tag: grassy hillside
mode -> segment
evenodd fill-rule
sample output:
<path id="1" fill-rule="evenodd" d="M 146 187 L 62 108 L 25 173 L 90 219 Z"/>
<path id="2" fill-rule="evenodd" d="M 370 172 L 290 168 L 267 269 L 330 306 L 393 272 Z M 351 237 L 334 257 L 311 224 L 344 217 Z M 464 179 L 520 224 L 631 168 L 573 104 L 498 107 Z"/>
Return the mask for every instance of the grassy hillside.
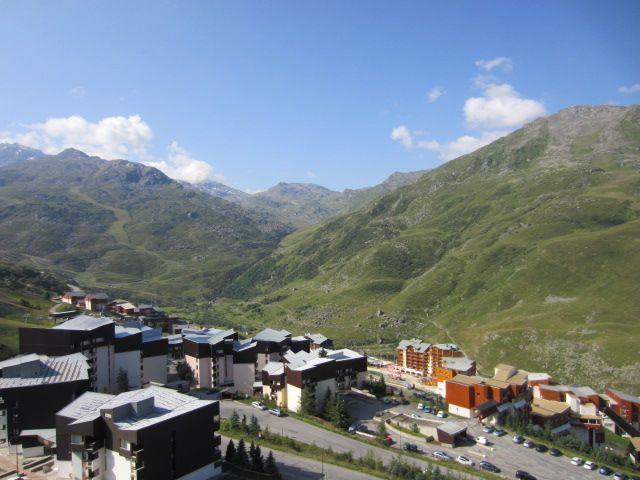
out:
<path id="1" fill-rule="evenodd" d="M 452 340 L 458 343 L 487 370 L 499 360 L 530 369 L 548 371 L 564 381 L 602 386 L 605 382 L 639 392 L 640 388 L 640 204 L 640 107 L 575 107 L 534 123 L 469 155 L 458 158 L 426 174 L 418 183 L 400 189 L 354 213 L 332 219 L 313 229 L 293 234 L 284 240 L 277 251 L 253 265 L 226 288 L 227 299 L 219 301 L 207 314 L 250 326 L 271 323 L 297 331 L 321 328 L 344 342 L 390 348 L 399 338 L 418 335 L 429 340 Z"/>
<path id="2" fill-rule="evenodd" d="M 155 169 L 127 161 L 105 161 L 71 149 L 56 156 L 48 156 L 2 167 L 0 173 L 0 256 L 15 263 L 22 263 L 62 274 L 78 283 L 136 299 L 154 299 L 179 303 L 194 299 L 212 298 L 226 283 L 249 265 L 271 252 L 287 229 L 267 216 L 247 211 L 233 204 L 184 187 Z"/>
<path id="3" fill-rule="evenodd" d="M 64 288 L 64 284 L 57 278 L 33 269 L 13 265 L 0 261 L 0 360 L 17 353 L 18 347 L 18 328 L 22 326 L 30 326 L 49 323 L 47 309 L 54 305 L 48 299 L 53 292 L 59 292 Z"/>

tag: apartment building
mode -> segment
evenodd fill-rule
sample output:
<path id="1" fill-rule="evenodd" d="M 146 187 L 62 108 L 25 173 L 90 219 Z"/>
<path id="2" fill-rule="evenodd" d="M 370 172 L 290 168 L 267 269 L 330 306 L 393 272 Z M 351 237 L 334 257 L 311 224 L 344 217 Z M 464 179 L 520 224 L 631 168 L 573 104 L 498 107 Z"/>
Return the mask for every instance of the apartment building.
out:
<path id="1" fill-rule="evenodd" d="M 328 392 L 337 393 L 345 392 L 353 387 L 360 388 L 364 382 L 367 369 L 367 361 L 365 356 L 348 349 L 334 350 L 316 349 L 309 352 L 301 351 L 296 353 L 290 350 L 285 354 L 282 362 L 271 362 L 262 369 L 262 394 L 275 400 L 279 406 L 298 412 L 303 389 L 307 389 L 315 399 L 317 412 L 321 409 Z"/>
<path id="2" fill-rule="evenodd" d="M 161 387 L 152 386 L 144 389 L 122 393 L 116 396 L 92 392 L 86 393 L 59 411 L 56 417 L 56 439 L 57 443 L 56 464 L 58 475 L 64 478 L 108 480 L 162 480 L 166 479 L 201 480 L 214 478 L 221 473 L 220 436 L 216 434 L 220 424 L 218 402 L 201 400 Z"/>
<path id="3" fill-rule="evenodd" d="M 92 373 L 91 378 L 92 388 L 97 391 L 118 392 L 118 380 L 119 371 L 123 370 L 126 374 L 130 388 L 138 388 L 148 381 L 166 382 L 167 348 L 167 339 L 158 338 L 157 332 L 150 332 L 145 328 L 119 326 L 115 324 L 111 318 L 81 315 L 51 328 L 19 328 L 19 348 L 21 354 L 34 353 L 54 356 L 67 355 L 73 353 L 82 353 L 89 361 Z"/>
<path id="4" fill-rule="evenodd" d="M 185 333 L 182 341 L 184 358 L 194 374 L 194 384 L 200 388 L 210 388 L 234 384 L 234 344 L 238 338 L 238 334 L 232 330 L 209 329 L 201 331 L 189 330 Z"/>
<path id="5" fill-rule="evenodd" d="M 451 343 L 437 344 L 430 344 L 414 338 L 410 340 L 402 340 L 396 350 L 396 365 L 406 372 L 421 377 L 425 377 L 433 382 L 444 381 L 460 373 L 475 375 L 475 362 L 464 355 L 457 345 Z M 462 359 L 457 361 L 454 359 Z"/>
<path id="6" fill-rule="evenodd" d="M 640 398 L 618 390 L 607 388 L 605 391 L 608 398 L 608 406 L 627 423 L 637 430 L 640 430 Z"/>
<path id="7" fill-rule="evenodd" d="M 90 367 L 86 357 L 77 353 L 64 356 L 50 357 L 45 355 L 31 354 L 19 356 L 0 362 L 0 447 L 10 444 L 21 444 L 25 456 L 42 454 L 42 446 L 35 442 L 30 442 L 31 437 L 46 436 L 46 431 L 55 428 L 55 416 L 56 412 L 85 392 L 90 389 Z"/>

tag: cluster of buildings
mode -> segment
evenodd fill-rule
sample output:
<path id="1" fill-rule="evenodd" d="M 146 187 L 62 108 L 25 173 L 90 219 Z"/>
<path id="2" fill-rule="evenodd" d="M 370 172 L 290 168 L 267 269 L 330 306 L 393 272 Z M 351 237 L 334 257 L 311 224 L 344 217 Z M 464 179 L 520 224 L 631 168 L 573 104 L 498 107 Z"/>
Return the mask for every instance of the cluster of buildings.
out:
<path id="1" fill-rule="evenodd" d="M 485 422 L 500 423 L 511 413 L 555 434 L 570 433 L 591 446 L 596 446 L 605 442 L 605 429 L 630 437 L 635 450 L 631 457 L 636 461 L 640 461 L 640 398 L 609 388 L 603 394 L 584 386 L 580 387 L 558 384 L 546 373 L 532 373 L 503 363 L 496 366 L 492 378 L 477 375 L 475 362 L 464 355 L 455 344 L 430 344 L 417 339 L 401 340 L 396 351 L 396 369 L 413 375 L 426 384 L 437 385 L 437 391 L 446 401 L 450 413 L 464 418 L 477 418 Z"/>
<path id="2" fill-rule="evenodd" d="M 319 333 L 294 336 L 289 332 L 267 328 L 250 338 L 242 338 L 233 330 L 187 328 L 181 323 L 153 323 L 163 314 L 147 305 L 136 305 L 123 301 L 111 301 L 104 295 L 67 292 L 60 299 L 77 307 L 99 313 L 94 316 L 76 313 L 53 327 L 21 328 L 19 332 L 19 356 L 0 362 L 0 446 L 29 457 L 55 453 L 55 468 L 59 477 L 74 479 L 209 479 L 220 473 L 219 405 L 217 401 L 205 401 L 176 391 L 168 380 L 168 369 L 172 359 L 184 361 L 191 368 L 195 387 L 271 397 L 283 408 L 298 411 L 303 390 L 307 389 L 314 398 L 319 410 L 328 392 L 340 392 L 362 385 L 367 368 L 366 356 L 347 349 L 334 350 L 332 341 Z"/>
<path id="3" fill-rule="evenodd" d="M 215 433 L 219 428 L 219 402 L 201 400 L 161 386 L 167 384 L 168 358 L 168 340 L 159 328 L 151 328 L 136 318 L 116 323 L 113 318 L 78 315 L 51 328 L 21 328 L 19 332 L 19 356 L 0 362 L 0 446 L 29 457 L 55 453 L 55 467 L 60 478 L 131 479 L 209 479 L 220 473 L 220 437 Z"/>
<path id="4" fill-rule="evenodd" d="M 163 332 L 171 334 L 179 333 L 188 324 L 176 315 L 168 314 L 150 304 L 135 304 L 127 300 L 119 299 L 110 299 L 106 293 L 97 293 L 87 294 L 80 290 L 64 292 L 60 297 L 61 302 L 81 310 L 86 310 L 90 312 L 96 312 L 126 321 L 137 320 L 147 326 L 154 328 L 160 328 Z M 75 313 L 72 311 L 65 311 L 51 315 L 55 317 L 68 317 Z"/>
<path id="5" fill-rule="evenodd" d="M 236 331 L 211 329 L 201 330 L 183 329 L 182 336 L 184 359 L 193 372 L 196 386 L 204 388 L 225 388 L 232 392 L 271 397 L 280 407 L 295 411 L 299 410 L 302 390 L 307 389 L 316 401 L 319 410 L 329 390 L 333 393 L 346 391 L 354 387 L 362 387 L 367 369 L 367 357 L 349 349 L 332 350 L 333 342 L 321 334 L 308 334 L 294 337 L 289 331 L 267 328 L 250 338 L 240 339 Z"/>

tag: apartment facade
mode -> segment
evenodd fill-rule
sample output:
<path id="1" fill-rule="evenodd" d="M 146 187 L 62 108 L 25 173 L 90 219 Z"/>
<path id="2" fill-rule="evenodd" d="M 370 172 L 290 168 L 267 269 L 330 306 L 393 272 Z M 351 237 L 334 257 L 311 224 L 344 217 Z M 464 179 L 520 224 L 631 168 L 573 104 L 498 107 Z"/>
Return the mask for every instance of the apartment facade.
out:
<path id="1" fill-rule="evenodd" d="M 437 344 L 431 344 L 415 338 L 410 340 L 402 340 L 396 350 L 396 365 L 404 371 L 420 377 L 426 377 L 425 380 L 433 382 L 445 381 L 458 374 L 475 375 L 475 362 L 464 355 L 457 345 L 449 343 Z"/>
<path id="2" fill-rule="evenodd" d="M 309 352 L 297 352 L 290 351 L 285 354 L 282 362 L 270 363 L 264 367 L 262 373 L 263 395 L 268 396 L 275 400 L 279 406 L 298 412 L 303 390 L 307 389 L 315 400 L 316 404 L 316 410 L 320 411 L 329 392 L 334 393 L 344 393 L 353 387 L 361 388 L 364 382 L 367 369 L 367 360 L 365 356 L 348 349 L 334 350 L 316 349 Z"/>
<path id="3" fill-rule="evenodd" d="M 88 360 L 91 367 L 91 387 L 96 391 L 119 392 L 118 377 L 120 370 L 125 371 L 130 388 L 139 388 L 147 381 L 166 382 L 167 348 L 167 339 L 158 338 L 157 333 L 149 332 L 146 328 L 126 327 L 115 324 L 111 318 L 81 315 L 51 328 L 19 328 L 19 348 L 21 354 L 34 353 L 54 356 L 67 355 L 73 353 L 82 353 Z"/>
<path id="4" fill-rule="evenodd" d="M 85 394 L 59 411 L 56 417 L 56 435 L 57 445 L 56 464 L 59 476 L 72 479 L 120 480 L 124 478 L 134 480 L 202 480 L 214 478 L 221 473 L 220 436 L 216 434 L 220 424 L 218 401 L 203 401 L 166 388 L 152 386 L 145 389 L 122 393 L 116 396 L 91 392 Z"/>
<path id="5" fill-rule="evenodd" d="M 90 389 L 90 367 L 86 358 L 80 354 L 53 357 L 35 354 L 29 354 L 16 357 L 0 362 L 0 447 L 18 443 L 23 445 L 23 455 L 28 456 L 32 453 L 36 454 L 43 449 L 35 444 L 24 445 L 24 438 L 34 436 L 33 432 L 55 428 L 55 413 L 82 394 Z"/>
<path id="6" fill-rule="evenodd" d="M 640 398 L 621 391 L 608 388 L 605 391 L 609 399 L 609 407 L 621 417 L 629 424 L 636 429 L 640 429 Z"/>

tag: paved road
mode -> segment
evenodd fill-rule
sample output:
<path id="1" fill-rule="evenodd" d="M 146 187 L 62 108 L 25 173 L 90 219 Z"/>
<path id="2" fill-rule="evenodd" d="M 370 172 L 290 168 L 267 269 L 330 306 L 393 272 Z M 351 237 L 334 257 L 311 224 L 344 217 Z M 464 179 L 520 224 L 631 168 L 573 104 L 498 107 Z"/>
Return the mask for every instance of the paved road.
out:
<path id="1" fill-rule="evenodd" d="M 221 413 L 222 417 L 229 417 L 235 409 L 240 415 L 245 414 L 249 417 L 252 413 L 257 417 L 262 427 L 268 426 L 272 432 L 281 434 L 305 443 L 313 443 L 324 448 L 331 448 L 335 453 L 350 452 L 356 457 L 363 457 L 371 450 L 376 457 L 387 463 L 398 456 L 397 454 L 382 448 L 369 445 L 355 439 L 328 431 L 319 427 L 314 426 L 291 417 L 276 417 L 268 413 L 238 402 L 221 401 Z M 403 458 L 421 468 L 426 468 L 430 463 L 404 456 Z M 478 478 L 467 474 L 461 478 L 472 479 Z"/>
<path id="2" fill-rule="evenodd" d="M 380 480 L 376 477 L 373 477 L 362 473 L 325 463 L 324 465 L 320 462 L 274 450 L 273 453 L 280 472 L 285 480 Z M 222 446 L 223 453 L 229 440 L 223 437 Z M 262 452 L 266 458 L 270 450 L 266 449 Z M 324 471 L 324 478 L 322 475 Z"/>

